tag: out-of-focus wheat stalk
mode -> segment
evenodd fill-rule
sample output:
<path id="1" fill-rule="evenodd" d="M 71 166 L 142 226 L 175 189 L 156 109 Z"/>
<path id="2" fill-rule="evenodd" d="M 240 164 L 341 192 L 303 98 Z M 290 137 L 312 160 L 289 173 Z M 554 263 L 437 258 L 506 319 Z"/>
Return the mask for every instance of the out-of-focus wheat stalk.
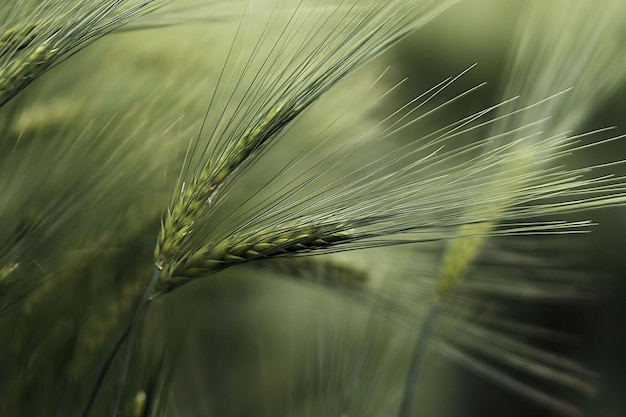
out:
<path id="1" fill-rule="evenodd" d="M 551 92 L 559 95 L 541 106 L 536 106 L 494 125 L 492 131 L 495 136 L 515 126 L 521 126 L 542 119 L 531 128 L 545 136 L 544 140 L 538 135 L 535 140 L 518 144 L 509 150 L 514 156 L 510 166 L 494 173 L 492 178 L 486 180 L 494 185 L 480 198 L 489 199 L 492 195 L 510 196 L 511 201 L 528 186 L 528 177 L 520 177 L 520 183 L 513 181 L 502 187 L 500 178 L 519 171 L 532 175 L 542 176 L 552 156 L 560 151 L 561 144 L 551 135 L 570 135 L 587 119 L 594 106 L 599 104 L 624 80 L 620 69 L 626 61 L 626 51 L 612 41 L 620 37 L 597 29 L 599 25 L 609 31 L 617 31 L 623 22 L 619 2 L 608 2 L 601 7 L 584 2 L 566 2 L 555 1 L 547 3 L 534 2 L 522 20 L 511 61 L 504 95 L 523 93 L 522 102 L 527 105 L 537 102 Z M 464 279 L 477 260 L 495 223 L 487 222 L 461 226 L 459 235 L 477 235 L 449 241 L 441 263 L 439 278 L 439 299 L 432 308 L 434 312 L 454 286 Z M 445 350 L 456 360 L 467 365 L 475 371 L 511 387 L 526 397 L 566 414 L 579 414 L 578 409 L 526 384 L 469 355 L 453 348 Z M 503 359 L 508 358 L 509 364 L 517 362 L 520 369 L 552 381 L 569 382 L 582 392 L 589 394 L 595 391 L 590 384 L 548 368 L 543 369 L 539 363 L 529 359 L 525 364 L 515 347 L 500 350 Z M 505 200 L 477 210 L 496 215 L 507 211 L 511 204 Z M 582 135 L 569 137 L 565 140 L 575 144 L 586 137 Z M 545 141 L 547 146 L 541 147 L 534 141 Z M 422 332 L 426 332 L 431 323 L 425 323 Z M 572 298 L 582 296 L 566 292 Z M 557 94 L 570 89 L 566 94 Z"/>

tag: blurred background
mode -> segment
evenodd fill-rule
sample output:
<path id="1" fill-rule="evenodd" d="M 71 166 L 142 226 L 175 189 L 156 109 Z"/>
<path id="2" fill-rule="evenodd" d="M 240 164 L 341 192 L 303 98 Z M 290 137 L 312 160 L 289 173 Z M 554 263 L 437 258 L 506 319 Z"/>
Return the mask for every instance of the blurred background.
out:
<path id="1" fill-rule="evenodd" d="M 503 98 L 502 91 L 507 82 L 507 69 L 510 65 L 512 55 L 520 40 L 520 21 L 528 10 L 531 2 L 478 0 L 461 2 L 421 29 L 392 51 L 393 56 L 419 91 L 441 79 L 441 74 L 453 74 L 475 63 L 479 64 L 466 76 L 474 82 L 487 81 L 487 85 L 473 95 L 480 107 Z M 609 283 L 598 302 L 581 307 L 543 311 L 540 321 L 579 336 L 575 350 L 591 368 L 599 373 L 601 384 L 597 394 L 586 401 L 585 411 L 588 416 L 626 416 L 626 400 L 623 394 L 626 390 L 626 327 L 623 322 L 626 312 L 626 259 L 623 255 L 626 229 L 626 218 L 623 207 L 595 211 L 587 215 L 598 223 L 589 235 L 579 239 L 585 264 L 582 268 L 591 268 L 599 276 L 609 276 Z M 474 416 L 500 415 L 533 416 L 553 415 L 551 413 L 469 372 L 457 369 L 455 373 L 459 386 L 461 415 Z M 626 84 L 622 78 L 604 98 L 595 103 L 579 131 L 587 131 L 608 126 L 616 126 L 615 134 L 626 133 Z M 626 47 L 626 3 L 623 3 L 614 27 L 597 22 L 594 32 L 607 44 L 617 41 L 623 51 Z M 585 153 L 585 163 L 621 159 L 626 155 L 624 143 L 617 143 Z M 624 71 L 623 61 L 618 56 L 610 65 L 619 71 Z M 592 4 L 600 10 L 613 2 L 600 1 Z M 617 176 L 626 174 L 623 165 L 613 169 Z M 567 16 L 569 2 L 561 2 L 560 9 Z M 571 2 L 578 5 L 586 2 Z"/>

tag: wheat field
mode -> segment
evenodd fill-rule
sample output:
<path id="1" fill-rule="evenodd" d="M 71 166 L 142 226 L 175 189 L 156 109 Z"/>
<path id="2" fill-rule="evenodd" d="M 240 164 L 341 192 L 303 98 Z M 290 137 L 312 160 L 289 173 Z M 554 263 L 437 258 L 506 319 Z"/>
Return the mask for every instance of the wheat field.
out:
<path id="1" fill-rule="evenodd" d="M 418 416 L 620 416 L 623 379 L 621 326 L 610 322 L 623 313 L 622 251 L 626 181 L 623 107 L 626 95 L 626 8 L 620 0 L 558 0 L 501 2 L 490 0 L 0 0 L 0 416 L 254 417 L 263 416 L 403 417 Z"/>

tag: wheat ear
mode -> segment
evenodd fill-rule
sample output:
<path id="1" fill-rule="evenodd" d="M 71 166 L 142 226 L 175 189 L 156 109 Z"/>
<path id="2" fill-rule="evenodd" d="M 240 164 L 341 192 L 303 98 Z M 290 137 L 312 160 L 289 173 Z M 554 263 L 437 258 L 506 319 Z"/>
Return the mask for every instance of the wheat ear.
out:
<path id="1" fill-rule="evenodd" d="M 201 171 L 198 177 L 190 184 L 184 184 L 181 193 L 180 198 L 171 209 L 166 212 L 156 245 L 155 254 L 157 268 L 163 269 L 174 256 L 182 250 L 182 245 L 187 235 L 191 232 L 195 219 L 201 216 L 211 202 L 215 193 L 225 180 L 253 151 L 261 146 L 291 121 L 297 113 L 293 110 L 287 113 L 281 114 L 281 107 L 279 106 L 270 111 L 260 124 L 248 130 L 241 138 L 230 143 L 228 149 L 220 157 L 215 165 L 206 165 Z"/>
<path id="2" fill-rule="evenodd" d="M 535 2 L 524 17 L 508 76 L 505 95 L 524 90 L 526 103 L 539 100 L 549 91 L 568 91 L 542 106 L 537 106 L 510 119 L 493 125 L 492 134 L 498 134 L 514 125 L 523 125 L 533 120 L 544 120 L 533 129 L 545 132 L 547 142 L 554 133 L 575 131 L 585 120 L 594 106 L 605 99 L 624 78 L 615 62 L 625 62 L 626 56 L 622 48 L 596 40 L 598 21 L 607 27 L 620 27 L 613 22 L 620 15 L 618 2 L 610 2 L 607 7 L 599 8 L 586 4 L 555 1 L 548 4 Z M 475 281 L 480 279 L 471 269 L 480 268 L 479 259 L 487 242 L 487 235 L 498 225 L 495 221 L 461 226 L 458 234 L 477 236 L 451 240 L 448 244 L 440 264 L 436 304 L 446 300 L 454 290 L 466 280 Z M 444 345 L 443 350 L 450 358 L 546 407 L 566 415 L 581 415 L 578 408 L 550 394 L 537 389 L 454 346 Z M 495 185 L 483 198 L 487 199 L 495 193 L 510 196 L 510 201 L 505 200 L 488 208 L 493 214 L 504 213 L 511 208 L 511 201 L 528 186 L 528 179 L 510 183 L 508 187 L 498 186 L 500 176 L 523 169 L 530 175 L 540 175 L 551 157 L 558 152 L 558 146 L 541 149 L 522 145 L 512 148 L 511 152 L 518 154 L 526 162 L 512 166 L 488 179 Z M 540 359 L 530 360 L 516 354 L 515 348 L 504 347 L 499 359 L 525 373 L 534 375 L 546 381 L 557 381 L 564 386 L 569 386 L 588 396 L 595 391 L 594 384 L 575 370 L 551 363 L 544 370 Z M 587 296 L 566 290 L 564 297 L 570 301 Z M 429 334 L 428 323 L 424 323 L 419 334 Z M 573 143 L 587 135 L 581 135 L 570 139 Z M 475 348 L 484 348 L 479 344 L 474 344 Z M 579 65 L 585 61 L 589 65 Z M 526 292 L 520 289 L 519 294 Z"/>
<path id="3" fill-rule="evenodd" d="M 620 70 L 626 62 L 626 53 L 621 45 L 603 42 L 597 27 L 616 28 L 621 26 L 621 5 L 616 1 L 610 1 L 599 8 L 589 3 L 555 0 L 550 2 L 532 2 L 523 15 L 510 61 L 504 95 L 514 94 L 523 91 L 526 104 L 542 100 L 547 91 L 567 91 L 567 94 L 558 94 L 555 99 L 521 113 L 515 117 L 493 126 L 493 134 L 499 134 L 514 125 L 523 125 L 535 120 L 543 120 L 533 128 L 546 134 L 545 142 L 553 134 L 576 131 L 589 116 L 592 109 L 607 98 L 624 79 L 624 73 Z M 439 293 L 441 297 L 464 277 L 484 246 L 486 237 L 472 237 L 451 241 L 441 264 Z M 509 167 L 505 171 L 526 170 L 528 174 L 541 172 L 552 153 L 558 152 L 558 147 L 541 149 L 523 144 L 512 149 L 525 162 Z M 498 176 L 510 174 L 504 171 L 495 174 L 494 178 L 487 180 L 493 182 L 494 186 L 483 198 L 487 199 L 495 194 L 511 196 L 507 200 L 488 208 L 493 214 L 502 213 L 509 209 L 512 201 L 529 183 L 525 180 L 501 188 Z M 466 236 L 473 234 L 485 236 L 498 225 L 494 222 L 477 225 L 462 226 L 458 234 Z"/>
<path id="4" fill-rule="evenodd" d="M 186 167 L 180 177 L 190 170 L 192 178 L 180 180 L 180 192 L 175 194 L 171 205 L 164 215 L 155 250 L 155 264 L 161 275 L 156 291 L 160 293 L 170 290 L 191 279 L 217 271 L 231 265 L 263 257 L 298 253 L 331 246 L 339 241 L 348 240 L 343 234 L 349 227 L 330 224 L 296 226 L 290 229 L 261 230 L 255 235 L 250 234 L 244 238 L 235 236 L 224 242 L 194 248 L 189 242 L 198 234 L 198 225 L 209 216 L 226 183 L 254 161 L 280 133 L 327 91 L 361 65 L 453 3 L 449 0 L 437 5 L 430 1 L 411 2 L 395 0 L 387 4 L 372 2 L 359 6 L 348 2 L 321 9 L 334 19 L 339 18 L 339 27 L 329 23 L 330 35 L 324 35 L 312 45 L 305 45 L 295 52 L 296 57 L 286 60 L 292 64 L 284 68 L 268 68 L 268 59 L 261 64 L 259 80 L 274 83 L 264 87 L 274 90 L 274 96 L 261 98 L 257 97 L 268 92 L 250 90 L 244 101 L 252 101 L 250 109 L 239 103 L 237 108 L 251 113 L 245 115 L 247 122 L 244 129 L 224 132 L 223 137 L 211 138 L 214 153 L 206 149 L 190 156 L 196 167 Z M 287 25 L 280 33 L 276 42 L 284 50 L 289 43 L 288 32 L 304 22 L 297 21 L 302 14 L 301 5 L 295 8 Z M 210 105 L 198 138 L 205 134 L 205 125 L 211 110 Z M 279 72 L 278 80 L 268 74 L 271 69 Z M 229 63 L 227 58 L 220 75 L 221 80 Z M 228 124 L 241 115 L 235 114 L 230 121 L 218 121 Z M 319 28 L 315 28 L 311 33 L 320 34 Z M 237 35 L 231 46 L 231 53 L 237 39 Z"/>
<path id="5" fill-rule="evenodd" d="M 207 245 L 188 255 L 182 256 L 179 260 L 164 265 L 156 264 L 160 269 L 160 278 L 152 298 L 169 291 L 193 279 L 210 274 L 231 266 L 248 262 L 259 259 L 291 255 L 326 249 L 340 242 L 349 241 L 352 237 L 349 231 L 345 230 L 345 226 L 329 224 L 325 226 L 272 230 L 262 230 L 245 238 L 233 237 L 217 244 Z"/>
<path id="6" fill-rule="evenodd" d="M 7 100 L 19 90 L 36 78 L 45 66 L 49 65 L 49 61 L 58 53 L 58 48 L 53 47 L 51 42 L 43 42 L 26 55 L 17 60 L 10 61 L 8 65 L 0 67 L 0 97 L 6 97 L 5 100 Z"/>
<path id="7" fill-rule="evenodd" d="M 0 25 L 0 106 L 5 104 L 47 70 L 103 36 L 153 11 L 161 4 L 163 0 L 100 0 L 78 3 L 71 1 L 42 1 L 19 0 L 14 4 L 0 4 L 0 16 L 4 17 Z"/>

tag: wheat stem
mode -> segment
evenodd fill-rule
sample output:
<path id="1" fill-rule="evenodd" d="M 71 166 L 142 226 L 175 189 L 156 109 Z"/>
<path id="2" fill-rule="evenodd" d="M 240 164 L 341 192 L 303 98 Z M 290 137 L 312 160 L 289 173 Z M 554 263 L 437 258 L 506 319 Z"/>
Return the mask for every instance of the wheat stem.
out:
<path id="1" fill-rule="evenodd" d="M 91 392 L 81 416 L 88 417 L 90 413 L 98 393 L 109 369 L 117 353 L 128 338 L 127 347 L 124 355 L 122 372 L 121 373 L 119 386 L 116 397 L 115 404 L 116 416 L 119 411 L 119 404 L 120 406 L 122 392 L 126 384 L 126 380 L 130 364 L 130 358 L 134 341 L 134 336 L 137 325 L 143 314 L 144 309 L 149 301 L 149 297 L 158 281 L 159 271 L 155 270 L 153 274 L 150 282 L 138 304 L 133 317 L 129 324 L 119 338 L 106 359 L 99 373 L 94 387 Z"/>
<path id="2" fill-rule="evenodd" d="M 436 301 L 429 309 L 422 323 L 419 331 L 416 345 L 411 359 L 401 403 L 397 417 L 408 417 L 412 415 L 412 406 L 422 368 L 422 364 L 428 347 L 430 343 L 430 336 L 433 330 L 434 324 L 441 311 L 441 305 Z"/>

